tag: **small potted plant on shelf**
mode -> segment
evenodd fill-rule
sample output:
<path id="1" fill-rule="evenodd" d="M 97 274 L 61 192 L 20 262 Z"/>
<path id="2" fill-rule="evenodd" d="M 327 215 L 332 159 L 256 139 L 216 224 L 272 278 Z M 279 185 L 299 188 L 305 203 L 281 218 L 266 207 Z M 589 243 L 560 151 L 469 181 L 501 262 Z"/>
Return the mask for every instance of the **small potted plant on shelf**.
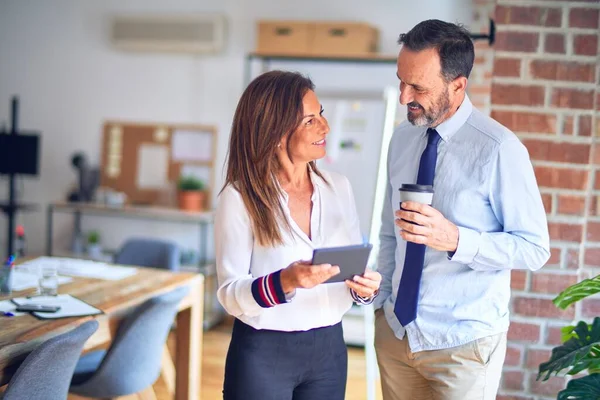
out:
<path id="1" fill-rule="evenodd" d="M 178 182 L 178 195 L 179 209 L 187 211 L 201 211 L 204 209 L 205 195 L 204 189 L 205 187 L 204 182 L 199 178 L 192 176 L 182 176 Z"/>
<path id="2" fill-rule="evenodd" d="M 87 248 L 88 256 L 93 259 L 100 259 L 102 256 L 102 250 L 100 242 L 100 233 L 94 230 L 87 233 Z"/>

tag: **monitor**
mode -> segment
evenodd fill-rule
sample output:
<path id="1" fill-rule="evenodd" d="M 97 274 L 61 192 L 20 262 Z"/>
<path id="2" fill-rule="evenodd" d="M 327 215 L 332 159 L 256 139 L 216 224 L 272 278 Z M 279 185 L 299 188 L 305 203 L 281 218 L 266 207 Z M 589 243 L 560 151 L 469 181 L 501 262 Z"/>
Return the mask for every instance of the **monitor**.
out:
<path id="1" fill-rule="evenodd" d="M 40 135 L 37 133 L 27 133 L 14 135 L 10 134 L 0 134 L 0 174 L 12 174 L 35 175 L 39 175 L 39 151 Z"/>

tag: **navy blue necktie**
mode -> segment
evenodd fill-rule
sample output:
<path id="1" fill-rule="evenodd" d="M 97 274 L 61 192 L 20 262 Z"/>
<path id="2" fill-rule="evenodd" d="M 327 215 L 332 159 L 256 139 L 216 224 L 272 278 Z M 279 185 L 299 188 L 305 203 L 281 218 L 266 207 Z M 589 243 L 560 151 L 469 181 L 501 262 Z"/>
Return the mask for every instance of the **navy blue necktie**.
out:
<path id="1" fill-rule="evenodd" d="M 426 246 L 424 245 L 411 242 L 407 242 L 404 267 L 400 282 L 394 309 L 395 314 L 402 325 L 406 326 L 416 318 L 418 299 Z M 424 185 L 433 185 L 437 155 L 437 146 L 441 138 L 435 129 L 430 128 L 427 132 L 428 136 L 428 140 L 427 145 L 421 156 L 417 180 L 417 184 Z"/>

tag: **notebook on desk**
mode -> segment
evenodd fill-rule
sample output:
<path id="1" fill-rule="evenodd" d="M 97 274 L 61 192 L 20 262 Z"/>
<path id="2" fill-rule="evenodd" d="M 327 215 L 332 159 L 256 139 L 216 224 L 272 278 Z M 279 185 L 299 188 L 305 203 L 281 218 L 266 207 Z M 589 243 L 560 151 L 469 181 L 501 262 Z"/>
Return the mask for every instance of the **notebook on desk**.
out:
<path id="1" fill-rule="evenodd" d="M 104 313 L 102 311 L 86 303 L 79 299 L 67 294 L 62 294 L 55 296 L 43 296 L 25 297 L 13 298 L 12 302 L 18 306 L 34 304 L 35 305 L 45 305 L 60 306 L 59 310 L 51 313 L 45 312 L 32 312 L 33 315 L 41 319 L 54 319 L 70 317 L 95 315 Z"/>

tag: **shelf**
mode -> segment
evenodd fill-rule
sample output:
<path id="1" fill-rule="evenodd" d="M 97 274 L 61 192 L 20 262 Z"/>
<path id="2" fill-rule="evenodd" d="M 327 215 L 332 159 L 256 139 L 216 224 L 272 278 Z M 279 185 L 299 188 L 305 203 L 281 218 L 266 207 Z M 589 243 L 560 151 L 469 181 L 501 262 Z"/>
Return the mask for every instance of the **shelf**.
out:
<path id="1" fill-rule="evenodd" d="M 62 202 L 51 203 L 54 212 L 68 212 L 73 213 L 78 212 L 88 215 L 97 215 L 134 218 L 177 222 L 198 223 L 211 223 L 213 220 L 213 212 L 209 211 L 199 212 L 193 212 L 183 211 L 175 208 L 148 206 L 133 206 L 111 207 L 100 204 L 90 203 Z"/>
<path id="2" fill-rule="evenodd" d="M 382 55 L 378 54 L 365 56 L 337 56 L 303 55 L 291 55 L 269 54 L 265 54 L 253 52 L 247 55 L 248 60 L 284 61 L 315 62 L 313 61 L 324 62 L 349 63 L 371 63 L 396 64 L 397 60 L 397 55 Z"/>
<path id="3" fill-rule="evenodd" d="M 5 213 L 7 213 L 11 211 L 37 211 L 39 208 L 39 206 L 35 204 L 16 204 L 11 206 L 10 204 L 6 203 L 0 203 L 0 210 L 4 212 Z"/>

